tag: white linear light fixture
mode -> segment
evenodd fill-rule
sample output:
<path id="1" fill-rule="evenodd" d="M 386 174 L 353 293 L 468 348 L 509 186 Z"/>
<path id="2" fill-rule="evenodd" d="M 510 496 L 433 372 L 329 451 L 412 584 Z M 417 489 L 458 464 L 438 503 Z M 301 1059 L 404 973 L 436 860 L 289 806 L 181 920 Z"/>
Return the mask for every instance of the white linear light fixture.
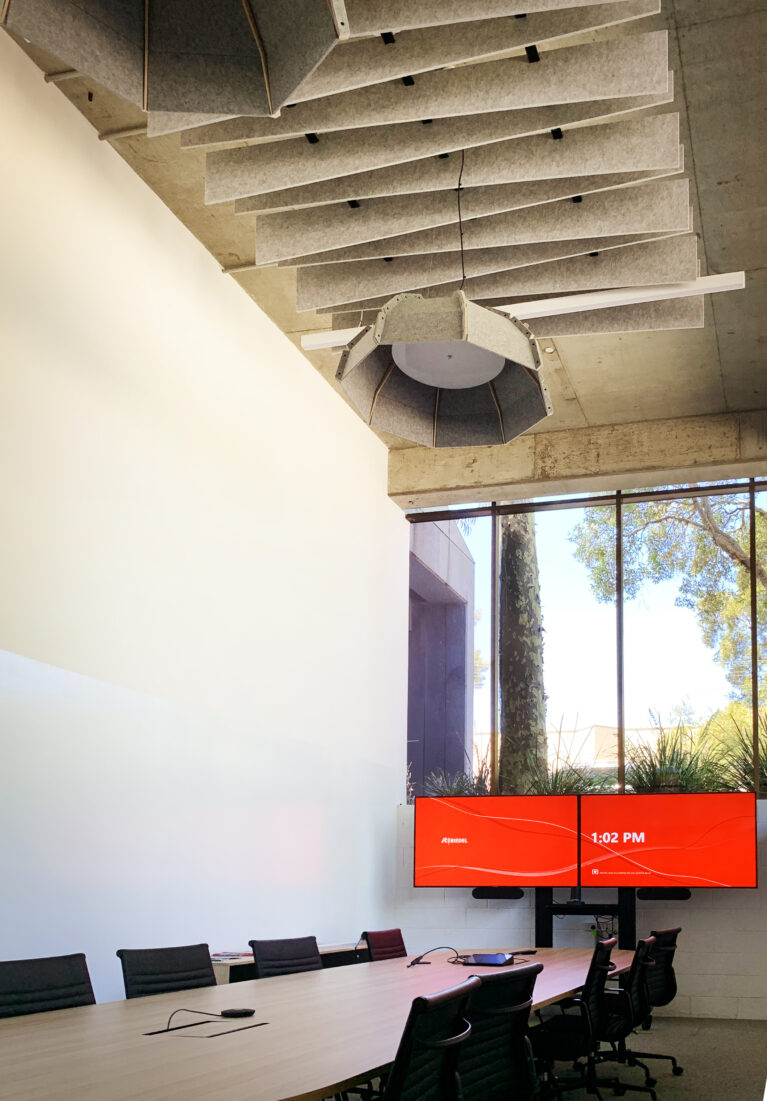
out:
<path id="1" fill-rule="evenodd" d="M 745 273 L 741 271 L 701 277 L 685 283 L 622 288 L 516 303 L 512 305 L 496 307 L 500 312 L 513 313 L 520 320 L 531 320 L 541 317 L 676 299 L 706 294 L 745 289 Z M 362 332 L 359 325 L 342 329 L 332 330 L 326 329 L 304 334 L 301 338 L 301 346 L 304 352 L 346 347 Z"/>

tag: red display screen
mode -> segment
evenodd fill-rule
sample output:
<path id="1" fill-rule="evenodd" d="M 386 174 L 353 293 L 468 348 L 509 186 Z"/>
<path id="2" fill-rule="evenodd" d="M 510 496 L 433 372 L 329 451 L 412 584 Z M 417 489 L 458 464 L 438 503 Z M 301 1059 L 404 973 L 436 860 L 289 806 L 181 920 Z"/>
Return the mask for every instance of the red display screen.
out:
<path id="1" fill-rule="evenodd" d="M 751 793 L 718 793 L 714 794 L 624 795 L 581 796 L 581 842 L 580 865 L 582 886 L 613 887 L 617 886 L 752 887 L 757 886 L 756 857 L 755 795 Z"/>
<path id="2" fill-rule="evenodd" d="M 553 886 L 573 886 L 577 884 L 578 858 L 578 796 L 489 796 L 475 797 L 417 798 L 415 802 L 415 858 L 414 885 L 422 887 Z"/>

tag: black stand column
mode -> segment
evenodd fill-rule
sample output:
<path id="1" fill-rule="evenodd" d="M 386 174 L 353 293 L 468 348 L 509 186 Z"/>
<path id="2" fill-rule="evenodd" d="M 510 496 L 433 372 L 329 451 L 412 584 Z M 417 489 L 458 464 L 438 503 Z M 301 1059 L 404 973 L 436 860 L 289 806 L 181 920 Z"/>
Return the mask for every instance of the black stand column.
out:
<path id="1" fill-rule="evenodd" d="M 535 891 L 535 947 L 553 947 L 553 914 L 577 915 L 587 917 L 601 915 L 617 915 L 619 925 L 618 936 L 619 948 L 634 950 L 636 943 L 636 896 L 634 888 L 618 888 L 618 903 L 585 903 L 572 899 L 565 902 L 553 902 L 553 888 L 537 887 Z"/>
<path id="2" fill-rule="evenodd" d="M 622 949 L 633 950 L 636 946 L 636 896 L 634 888 L 618 888 L 618 946 Z"/>
<path id="3" fill-rule="evenodd" d="M 551 908 L 553 901 L 553 888 L 547 887 L 536 887 L 534 891 L 535 897 L 535 947 L 553 947 L 553 921 Z"/>

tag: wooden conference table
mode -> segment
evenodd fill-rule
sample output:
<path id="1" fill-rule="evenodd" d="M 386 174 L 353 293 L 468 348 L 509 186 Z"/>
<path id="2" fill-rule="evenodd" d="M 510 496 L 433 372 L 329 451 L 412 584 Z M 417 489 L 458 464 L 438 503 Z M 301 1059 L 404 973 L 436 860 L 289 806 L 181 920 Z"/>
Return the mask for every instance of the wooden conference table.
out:
<path id="1" fill-rule="evenodd" d="M 483 969 L 449 965 L 447 952 L 433 953 L 431 966 L 407 967 L 408 959 L 396 959 L 199 989 L 0 1020 L 0 1098 L 18 1101 L 229 1101 L 317 1101 L 388 1066 L 392 1062 L 413 997 L 444 989 Z M 539 949 L 533 960 L 545 964 L 536 982 L 534 1008 L 539 1008 L 574 992 L 583 984 L 591 954 L 589 949 Z M 214 1011 L 234 1006 L 255 1008 L 254 1018 L 204 1021 L 195 1027 L 152 1035 L 144 1034 L 165 1027 L 169 1014 L 178 1007 Z M 619 950 L 612 955 L 619 971 L 628 969 L 633 953 Z M 172 1026 L 195 1021 L 195 1017 L 179 1013 Z M 264 1021 L 263 1027 L 242 1027 Z"/>

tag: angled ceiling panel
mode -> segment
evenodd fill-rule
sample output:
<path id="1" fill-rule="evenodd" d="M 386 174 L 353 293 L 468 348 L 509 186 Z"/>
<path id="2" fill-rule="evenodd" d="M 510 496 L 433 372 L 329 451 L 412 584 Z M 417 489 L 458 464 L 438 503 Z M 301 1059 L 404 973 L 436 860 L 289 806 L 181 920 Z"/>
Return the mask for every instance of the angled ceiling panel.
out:
<path id="1" fill-rule="evenodd" d="M 257 223 L 257 264 L 269 264 L 298 256 L 345 248 L 361 242 L 371 242 L 462 221 L 466 224 L 472 220 L 572 196 L 576 205 L 583 205 L 585 193 L 613 191 L 608 182 L 611 177 L 573 177 L 566 181 L 546 181 L 546 188 L 514 184 L 461 189 L 460 208 L 456 190 L 374 200 L 357 205 L 337 204 L 323 208 L 321 220 L 313 208 L 261 216 Z M 680 180 L 654 186 L 653 194 L 663 195 L 689 193 L 687 182 Z M 625 196 L 597 201 L 625 204 L 636 191 L 630 187 Z M 582 178 L 597 181 L 586 189 L 576 189 L 576 181 Z"/>
<path id="2" fill-rule="evenodd" d="M 402 209 L 404 199 L 377 200 L 366 208 L 352 209 L 346 205 L 324 208 L 319 220 L 312 210 L 262 216 L 258 221 L 256 239 L 256 262 L 263 265 L 308 253 L 319 253 L 334 244 L 343 247 L 360 243 L 382 243 L 388 255 L 400 255 L 462 247 L 466 249 L 635 232 L 680 230 L 689 228 L 689 181 L 681 179 L 655 181 L 635 186 L 578 196 L 578 201 L 562 200 L 495 215 L 493 205 L 504 205 L 503 196 L 473 200 L 471 191 L 461 195 L 462 235 L 459 230 L 458 196 L 448 191 L 421 198 Z M 414 227 L 443 227 L 443 235 L 435 234 L 430 250 L 413 247 L 414 237 L 423 237 L 423 230 L 414 233 Z M 503 188 L 481 190 L 503 192 Z"/>
<path id="3" fill-rule="evenodd" d="M 655 284 L 665 284 L 694 280 L 698 275 L 697 241 L 694 235 L 657 240 L 602 252 L 595 256 L 576 257 L 466 281 L 465 289 L 468 296 L 475 300 L 503 296 L 538 296 L 542 294 Z"/>
<path id="4" fill-rule="evenodd" d="M 269 116 L 269 108 L 259 48 L 251 28 L 242 0 L 220 0 L 215 6 L 204 0 L 165 0 L 148 5 L 148 58 L 147 103 L 151 111 L 246 113 Z"/>
<path id="5" fill-rule="evenodd" d="M 531 13 L 521 20 L 512 16 L 406 31 L 383 40 L 381 36 L 350 41 L 332 52 L 303 84 L 293 99 L 298 102 L 335 94 L 460 63 L 484 60 L 530 44 L 540 44 L 547 41 L 652 15 L 660 11 L 660 0 L 622 0 L 615 2 L 561 10 Z"/>
<path id="6" fill-rule="evenodd" d="M 536 264 L 466 280 L 461 288 L 461 281 L 434 286 L 427 284 L 411 291 L 428 298 L 444 296 L 462 288 L 470 299 L 485 305 L 505 304 L 516 299 L 530 300 L 572 292 L 654 284 L 665 284 L 694 280 L 698 275 L 697 241 L 694 235 L 675 236 L 616 247 L 604 251 Z M 342 328 L 348 325 L 367 324 L 389 297 L 384 297 L 346 304 L 332 314 L 334 328 Z"/>
<path id="7" fill-rule="evenodd" d="M 617 174 L 603 176 L 575 177 L 566 180 L 540 181 L 529 184 L 505 185 L 497 189 L 505 192 L 503 207 L 509 210 L 515 210 L 550 202 L 560 201 L 578 195 L 582 196 L 598 192 L 633 186 L 640 183 L 667 178 L 680 172 L 676 170 Z M 366 259 L 359 254 L 366 250 L 359 246 L 353 246 L 348 249 L 336 249 L 294 257 L 279 261 L 276 266 L 287 267 L 339 264 Z M 376 256 L 386 255 L 386 260 L 391 260 L 386 247 L 379 242 L 369 242 L 370 247 L 376 250 Z M 413 255 L 405 252 L 405 257 Z"/>
<path id="8" fill-rule="evenodd" d="M 300 94 L 291 97 L 296 103 L 455 64 L 486 59 L 526 45 L 569 36 L 585 30 L 617 24 L 654 14 L 660 10 L 660 0 L 619 0 L 608 4 L 590 5 L 565 11 L 534 13 L 521 20 L 514 17 L 478 21 L 462 25 L 458 30 L 452 25 L 405 32 L 385 42 L 381 36 L 347 42 L 330 52 L 315 71 L 301 86 Z M 204 128 L 236 116 L 234 112 L 214 114 L 157 111 L 149 109 L 146 130 L 150 137 L 174 132 Z"/>
<path id="9" fill-rule="evenodd" d="M 147 114 L 147 134 L 150 138 L 157 137 L 226 120 L 236 116 L 233 112 L 216 114 L 188 112 L 174 112 L 156 111 L 150 109 Z"/>
<path id="10" fill-rule="evenodd" d="M 183 146 L 232 141 L 263 141 L 365 128 L 380 124 L 419 122 L 459 115 L 481 114 L 629 96 L 656 94 L 666 91 L 668 84 L 668 32 L 659 31 L 580 46 L 551 50 L 533 64 L 524 56 L 422 74 L 411 82 L 393 81 L 296 105 L 276 119 L 239 118 L 184 133 Z"/>
<path id="11" fill-rule="evenodd" d="M 618 285 L 610 281 L 618 270 L 626 271 L 633 280 L 632 285 L 643 285 L 646 272 L 640 271 L 637 279 L 637 265 L 646 265 L 648 261 L 661 264 L 670 256 L 674 266 L 669 270 L 687 272 L 683 279 L 694 279 L 699 273 L 695 253 L 695 237 L 688 235 L 673 234 L 655 238 L 615 237 L 609 249 L 593 250 L 584 254 L 571 247 L 564 250 L 571 254 L 557 259 L 500 270 L 488 275 L 435 284 L 429 280 L 418 286 L 409 288 L 407 292 L 419 294 L 426 298 L 442 297 L 462 288 L 472 299 L 486 305 L 503 305 L 516 299 L 543 298 L 561 294 L 563 290 L 592 290 L 605 289 Z M 334 321 L 340 312 L 355 318 L 378 310 L 390 299 L 388 295 L 343 303 L 336 307 L 319 308 L 319 314 L 332 313 Z M 588 276 L 589 286 L 552 288 L 546 281 L 554 278 L 581 279 Z M 511 286 L 523 285 L 517 277 L 526 276 L 525 288 L 518 291 Z M 556 250 L 552 249 L 550 255 L 554 257 Z M 660 282 L 675 281 L 663 278 Z"/>
<path id="12" fill-rule="evenodd" d="M 417 0 L 346 0 L 346 8 L 352 37 L 374 35 L 384 30 L 395 31 L 513 15 L 523 17 L 527 13 L 565 9 L 582 6 L 585 0 Z"/>
<path id="13" fill-rule="evenodd" d="M 342 250 L 313 254 L 310 263 L 327 263 L 344 261 L 420 255 L 456 251 L 462 247 L 458 223 L 452 225 L 367 243 Z M 485 241 L 476 240 L 476 247 L 481 248 L 511 244 L 515 242 L 494 239 L 493 234 L 492 218 L 488 218 L 485 225 L 477 224 L 477 237 L 483 237 L 487 230 L 490 235 Z M 686 223 L 680 227 L 681 231 L 692 229 L 692 215 L 689 209 Z M 306 262 L 304 256 L 288 262 L 283 266 L 300 266 Z M 464 247 L 468 253 L 466 232 L 463 233 Z M 503 220 L 504 215 L 493 216 Z M 670 231 L 657 231 L 665 234 Z"/>
<path id="14" fill-rule="evenodd" d="M 702 295 L 684 298 L 600 309 L 534 319 L 525 322 L 539 340 L 571 336 L 704 328 L 704 300 Z M 332 328 L 339 329 L 374 323 L 378 311 L 372 308 L 364 311 L 352 311 L 332 314 Z M 499 299 L 482 300 L 480 304 L 491 306 L 501 304 Z"/>
<path id="15" fill-rule="evenodd" d="M 682 148 L 679 144 L 679 117 L 677 112 L 652 116 L 623 119 L 619 122 L 563 130 L 561 139 L 555 139 L 550 132 L 468 149 L 456 167 L 455 158 L 427 158 L 391 168 L 341 178 L 323 183 L 237 200 L 236 213 L 264 212 L 300 208 L 337 201 L 362 200 L 400 194 L 404 195 L 455 189 L 459 174 L 464 188 L 603 173 L 629 172 L 653 168 L 678 169 L 682 167 Z"/>
<path id="16" fill-rule="evenodd" d="M 701 328 L 704 326 L 704 304 L 703 295 L 684 298 L 538 318 L 526 322 L 538 338 L 554 338 L 569 336 Z"/>
<path id="17" fill-rule="evenodd" d="M 65 63 L 115 92 L 132 103 L 140 106 L 143 101 L 144 75 L 144 0 L 124 0 L 120 3 L 100 0 L 12 0 L 6 11 L 5 25 L 11 30 L 59 58 Z"/>
<path id="18" fill-rule="evenodd" d="M 451 155 L 460 150 L 559 128 L 563 129 L 670 102 L 674 92 L 667 91 L 656 95 L 629 97 L 482 115 L 435 120 L 431 125 L 401 124 L 395 130 L 388 126 L 379 126 L 356 132 L 343 132 L 326 135 L 315 143 L 299 139 L 271 143 L 264 147 L 254 146 L 214 151 L 206 156 L 205 203 L 214 203 L 316 182 L 433 156 Z"/>
<path id="19" fill-rule="evenodd" d="M 244 0 L 242 4 L 250 9 L 262 41 L 265 56 L 271 104 L 276 109 L 291 101 L 298 88 L 337 44 L 342 29 L 336 27 L 330 4 L 323 0 Z M 215 10 L 221 6 L 217 3 L 208 5 Z"/>
<path id="20" fill-rule="evenodd" d="M 555 242 L 471 250 L 463 256 L 457 252 L 369 261 L 299 267 L 297 273 L 297 307 L 299 311 L 312 309 L 321 312 L 334 312 L 362 302 L 378 301 L 382 304 L 393 295 L 427 286 L 437 287 L 441 284 L 459 284 L 464 274 L 469 278 L 612 248 L 624 247 L 656 236 L 638 234 L 621 236 L 588 238 Z"/>

